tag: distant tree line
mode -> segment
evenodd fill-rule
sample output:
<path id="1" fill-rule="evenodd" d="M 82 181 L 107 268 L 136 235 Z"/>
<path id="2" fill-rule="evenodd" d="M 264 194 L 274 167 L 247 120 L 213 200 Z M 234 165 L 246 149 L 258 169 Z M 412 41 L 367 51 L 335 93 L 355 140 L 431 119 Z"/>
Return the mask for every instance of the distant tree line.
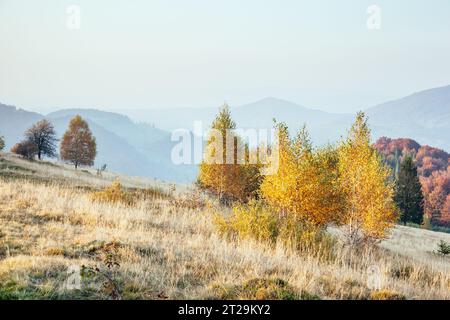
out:
<path id="1" fill-rule="evenodd" d="M 87 122 L 78 115 L 70 121 L 68 129 L 64 134 L 60 146 L 59 153 L 61 160 L 71 163 L 77 168 L 81 165 L 86 166 L 92 166 L 94 162 L 97 153 L 96 148 L 96 140 L 93 136 Z M 44 156 L 50 158 L 55 158 L 58 156 L 57 147 L 57 142 L 56 133 L 53 125 L 48 119 L 43 119 L 32 125 L 24 134 L 24 140 L 17 143 L 11 148 L 11 152 L 31 160 L 37 158 L 41 161 Z M 0 151 L 4 146 L 4 140 L 0 138 Z"/>
<path id="2" fill-rule="evenodd" d="M 392 139 L 385 137 L 381 137 L 374 145 L 383 157 L 385 161 L 393 168 L 393 178 L 398 181 L 399 196 L 398 200 L 402 202 L 403 196 L 399 195 L 405 192 L 409 187 L 410 199 L 415 199 L 416 204 L 403 210 L 411 211 L 414 206 L 416 211 L 415 218 L 411 218 L 407 220 L 416 223 L 420 223 L 421 221 L 429 227 L 434 226 L 439 226 L 450 227 L 450 155 L 446 152 L 440 149 L 427 146 L 422 146 L 415 141 L 410 139 Z M 403 162 L 408 162 L 407 166 L 410 169 L 403 168 L 404 172 L 413 170 L 412 167 L 417 169 L 410 174 L 419 176 L 414 181 L 410 178 L 405 178 L 405 174 L 400 175 Z M 420 181 L 421 191 L 423 195 L 423 210 L 419 211 L 419 184 Z M 407 179 L 410 183 L 404 184 Z M 422 218 L 418 218 L 421 213 Z"/>

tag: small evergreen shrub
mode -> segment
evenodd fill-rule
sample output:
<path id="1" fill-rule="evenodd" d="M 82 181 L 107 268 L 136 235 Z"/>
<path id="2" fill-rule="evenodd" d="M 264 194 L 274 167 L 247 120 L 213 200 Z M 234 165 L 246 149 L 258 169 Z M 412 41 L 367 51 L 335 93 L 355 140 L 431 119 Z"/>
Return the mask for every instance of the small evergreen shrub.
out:
<path id="1" fill-rule="evenodd" d="M 442 255 L 445 256 L 449 254 L 450 254 L 450 244 L 443 240 L 441 240 L 438 245 L 438 247 L 437 252 Z"/>

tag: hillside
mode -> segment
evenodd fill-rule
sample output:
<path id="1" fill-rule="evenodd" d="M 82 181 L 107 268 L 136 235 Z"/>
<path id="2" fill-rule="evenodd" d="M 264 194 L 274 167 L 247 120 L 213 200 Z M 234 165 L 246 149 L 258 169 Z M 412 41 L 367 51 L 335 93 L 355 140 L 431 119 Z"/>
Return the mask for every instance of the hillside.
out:
<path id="1" fill-rule="evenodd" d="M 450 135 L 450 86 L 439 87 L 415 93 L 403 98 L 391 101 L 369 108 L 367 111 L 373 130 L 374 135 L 378 137 L 382 136 L 399 137 L 409 137 L 417 141 L 422 144 L 432 145 L 446 150 L 450 150 L 450 141 L 448 138 Z"/>
<path id="2" fill-rule="evenodd" d="M 422 91 L 391 101 L 367 108 L 360 107 L 369 116 L 369 123 L 372 129 L 372 138 L 375 140 L 383 136 L 389 136 L 395 138 L 408 137 L 417 141 L 422 144 L 427 144 L 446 150 L 450 150 L 450 91 L 450 86 L 446 86 Z M 271 128 L 273 124 L 272 118 L 287 123 L 292 130 L 300 128 L 305 122 L 310 131 L 313 141 L 317 144 L 337 141 L 351 124 L 354 118 L 353 114 L 330 113 L 314 109 L 281 99 L 273 98 L 266 98 L 241 106 L 232 106 L 232 114 L 238 126 L 246 128 Z M 219 108 L 186 108 L 135 110 L 123 109 L 122 111 L 133 118 L 148 121 L 165 130 L 173 130 L 177 128 L 183 128 L 192 129 L 193 121 L 201 121 L 206 128 L 211 122 L 218 109 Z"/>
<path id="3" fill-rule="evenodd" d="M 285 122 L 293 132 L 298 130 L 304 125 L 306 125 L 315 143 L 319 145 L 329 142 L 336 142 L 341 135 L 345 134 L 346 130 L 353 121 L 354 116 L 349 114 L 344 114 L 330 113 L 305 107 L 285 100 L 273 98 L 267 98 L 253 103 L 237 107 L 232 109 L 233 116 L 239 125 L 248 128 L 273 128 L 273 118 L 280 122 Z"/>
<path id="4" fill-rule="evenodd" d="M 449 299 L 450 267 L 449 258 L 442 258 L 433 253 L 439 240 L 450 241 L 450 235 L 405 227 L 397 227 L 390 238 L 376 248 L 355 254 L 339 248 L 330 255 L 295 252 L 280 245 L 274 246 L 251 240 L 234 240 L 220 237 L 213 222 L 213 212 L 224 209 L 213 203 L 205 204 L 201 197 L 196 197 L 194 191 L 178 185 L 174 193 L 172 186 L 154 181 L 110 174 L 98 178 L 93 171 L 75 171 L 68 167 L 37 161 L 29 162 L 7 154 L 0 154 L 0 299 L 109 299 L 113 298 L 134 299 L 209 299 L 213 298 L 262 299 L 366 299 L 374 296 L 368 285 L 368 268 L 375 265 L 380 269 L 385 296 L 412 299 Z M 127 202 L 99 202 L 92 196 L 115 179 L 119 179 L 124 187 L 121 192 L 126 196 Z M 78 267 L 97 269 L 111 276 L 112 282 L 98 273 L 82 279 L 80 290 L 67 288 L 68 271 Z"/>
<path id="5" fill-rule="evenodd" d="M 233 117 L 238 126 L 242 128 L 262 128 L 269 129 L 273 127 L 273 118 L 280 122 L 286 122 L 291 129 L 296 130 L 302 127 L 306 123 L 311 132 L 315 142 L 319 144 L 328 142 L 337 140 L 353 120 L 353 115 L 347 114 L 340 114 L 330 113 L 305 107 L 289 101 L 271 97 L 241 106 L 231 106 Z M 185 108 L 163 109 L 134 110 L 124 109 L 120 111 L 129 115 L 135 119 L 142 119 L 154 123 L 156 126 L 165 130 L 174 130 L 179 128 L 192 129 L 194 121 L 200 121 L 203 125 L 204 130 L 208 129 L 211 122 L 219 110 L 219 106 L 210 108 Z"/>
<path id="6" fill-rule="evenodd" d="M 46 115 L 49 119 L 54 119 L 72 117 L 78 114 L 84 118 L 90 119 L 93 122 L 123 137 L 129 144 L 139 148 L 145 148 L 146 145 L 149 145 L 162 139 L 168 139 L 169 135 L 169 132 L 155 128 L 148 124 L 144 123 L 138 124 L 132 121 L 125 115 L 93 109 L 63 109 Z"/>
<path id="7" fill-rule="evenodd" d="M 405 138 L 393 139 L 385 137 L 381 137 L 375 142 L 374 146 L 384 158 L 393 170 L 394 175 L 398 174 L 400 164 L 407 155 L 412 156 L 416 165 L 421 184 L 424 197 L 424 204 L 425 216 L 431 221 L 433 225 L 446 227 L 450 226 L 450 155 L 443 150 L 426 145 L 422 146 L 414 140 Z"/>
<path id="8" fill-rule="evenodd" d="M 37 121 L 41 120 L 44 116 L 37 113 L 31 112 L 11 106 L 0 103 L 0 135 L 5 137 L 6 148 L 8 149 L 14 144 L 18 141 L 18 138 L 22 137 L 25 130 L 29 128 L 30 125 Z"/>
<path id="9" fill-rule="evenodd" d="M 170 133 L 154 128 L 148 124 L 132 122 L 128 117 L 118 114 L 91 109 L 70 109 L 57 111 L 46 116 L 13 107 L 0 104 L 0 135 L 5 136 L 6 144 L 6 150 L 10 149 L 12 145 L 23 139 L 23 134 L 33 123 L 46 117 L 54 124 L 59 139 L 66 130 L 71 118 L 77 114 L 81 115 L 87 120 L 98 143 L 98 152 L 95 163 L 96 168 L 106 163 L 109 170 L 120 172 L 130 175 L 156 178 L 169 181 L 186 182 L 194 180 L 196 170 L 188 166 L 176 166 L 172 164 L 170 154 L 173 144 L 170 140 Z"/>
<path id="10" fill-rule="evenodd" d="M 169 132 L 158 129 L 146 123 L 135 123 L 126 116 L 120 114 L 92 109 L 64 109 L 47 115 L 55 124 L 58 133 L 62 134 L 66 129 L 71 118 L 78 114 L 91 122 L 94 136 L 100 136 L 102 141 L 98 143 L 99 153 L 96 160 L 98 164 L 107 163 L 114 170 L 130 175 L 143 176 L 178 182 L 189 182 L 194 180 L 197 169 L 186 165 L 175 166 L 171 160 L 171 151 L 174 144 L 171 140 L 171 136 Z"/>

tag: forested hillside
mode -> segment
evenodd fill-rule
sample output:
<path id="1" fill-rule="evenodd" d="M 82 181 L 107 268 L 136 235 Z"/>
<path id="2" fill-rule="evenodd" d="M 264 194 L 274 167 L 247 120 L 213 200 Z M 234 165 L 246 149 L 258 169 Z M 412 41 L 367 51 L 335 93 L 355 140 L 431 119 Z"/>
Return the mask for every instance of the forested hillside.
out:
<path id="1" fill-rule="evenodd" d="M 450 227 L 450 156 L 446 151 L 426 145 L 422 146 L 414 140 L 405 138 L 393 139 L 382 137 L 376 141 L 374 146 L 384 157 L 387 162 L 392 167 L 394 174 L 398 174 L 400 164 L 406 155 L 410 155 L 413 157 L 419 173 L 425 200 L 425 214 L 432 224 L 440 226 Z"/>

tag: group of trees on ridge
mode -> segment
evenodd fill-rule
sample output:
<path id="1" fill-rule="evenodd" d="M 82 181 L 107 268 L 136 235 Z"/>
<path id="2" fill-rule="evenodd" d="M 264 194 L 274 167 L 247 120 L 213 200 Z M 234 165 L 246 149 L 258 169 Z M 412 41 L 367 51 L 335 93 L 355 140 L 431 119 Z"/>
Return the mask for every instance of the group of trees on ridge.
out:
<path id="1" fill-rule="evenodd" d="M 267 217 L 267 211 L 271 212 L 279 218 L 287 219 L 295 225 L 301 225 L 308 230 L 322 230 L 329 224 L 342 225 L 345 233 L 345 239 L 351 244 L 376 241 L 385 237 L 387 232 L 399 219 L 404 223 L 410 222 L 422 223 L 424 202 L 416 166 L 410 157 L 405 157 L 399 167 L 396 179 L 393 175 L 393 171 L 370 141 L 370 131 L 365 114 L 360 112 L 345 139 L 336 145 L 329 145 L 319 148 L 313 147 L 305 126 L 295 137 L 291 137 L 287 126 L 283 123 L 275 123 L 278 134 L 278 143 L 272 147 L 271 154 L 277 153 L 278 169 L 273 175 L 260 175 L 258 171 L 266 165 L 261 163 L 253 164 L 248 163 L 249 154 L 259 150 L 252 150 L 244 144 L 245 164 L 226 163 L 226 141 L 223 133 L 222 163 L 201 162 L 198 180 L 199 186 L 218 196 L 224 203 L 235 202 L 240 203 L 237 212 L 242 212 L 242 203 L 247 203 L 247 220 L 249 212 L 257 212 L 258 217 Z M 237 125 L 232 121 L 229 108 L 224 106 L 212 124 L 213 129 L 233 131 Z M 209 137 L 206 147 L 206 156 L 210 158 L 210 153 L 214 151 L 214 139 Z M 232 153 L 236 159 L 238 138 L 236 135 Z"/>
<path id="2" fill-rule="evenodd" d="M 77 168 L 81 165 L 90 166 L 94 164 L 94 160 L 96 156 L 96 141 L 92 134 L 87 122 L 77 115 L 69 122 L 69 127 L 62 137 L 59 153 L 61 160 L 71 163 Z M 11 152 L 28 159 L 33 159 L 37 156 L 40 161 L 45 156 L 50 158 L 54 158 L 58 156 L 57 149 L 57 143 L 58 141 L 54 127 L 49 120 L 43 119 L 32 125 L 24 134 L 24 140 L 17 143 L 11 148 Z M 4 149 L 4 141 L 0 136 L 0 150 Z"/>

